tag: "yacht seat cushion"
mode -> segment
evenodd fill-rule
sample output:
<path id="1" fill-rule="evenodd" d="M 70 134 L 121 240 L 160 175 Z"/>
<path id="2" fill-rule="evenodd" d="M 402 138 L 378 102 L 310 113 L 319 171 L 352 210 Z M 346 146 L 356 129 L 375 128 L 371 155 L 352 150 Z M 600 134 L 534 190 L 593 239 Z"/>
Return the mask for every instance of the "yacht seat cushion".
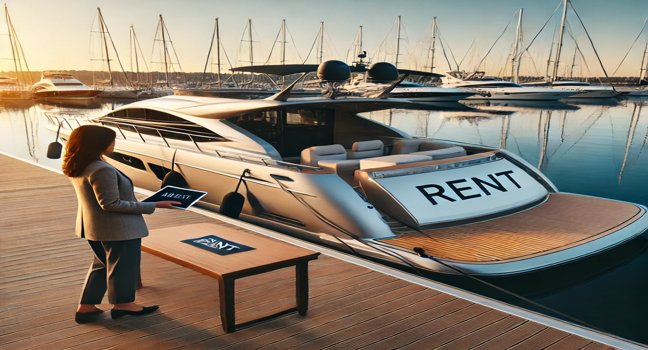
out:
<path id="1" fill-rule="evenodd" d="M 424 155 L 432 158 L 432 160 L 445 159 L 449 158 L 465 156 L 467 154 L 464 148 L 459 146 L 453 146 L 448 148 L 436 149 L 431 150 L 409 153 L 412 155 Z"/>
<path id="2" fill-rule="evenodd" d="M 317 166 L 320 160 L 346 160 L 347 156 L 346 149 L 342 145 L 338 144 L 332 144 L 334 145 L 314 146 L 302 150 L 301 155 L 301 164 L 315 166 Z"/>
<path id="3" fill-rule="evenodd" d="M 413 152 L 419 151 L 419 145 L 425 141 L 425 139 L 398 139 L 393 142 L 392 154 L 405 154 Z"/>
<path id="4" fill-rule="evenodd" d="M 419 154 L 397 154 L 395 155 L 391 155 L 380 157 L 371 158 L 365 159 L 360 159 L 360 169 L 369 169 L 387 167 L 402 164 L 412 163 L 416 162 L 429 161 L 433 159 L 427 155 Z"/>
<path id="5" fill-rule="evenodd" d="M 351 151 L 347 152 L 347 157 L 350 159 L 356 159 L 372 157 L 379 157 L 384 155 L 384 145 L 382 141 L 378 140 L 371 140 L 367 141 L 361 141 L 352 143 Z"/>

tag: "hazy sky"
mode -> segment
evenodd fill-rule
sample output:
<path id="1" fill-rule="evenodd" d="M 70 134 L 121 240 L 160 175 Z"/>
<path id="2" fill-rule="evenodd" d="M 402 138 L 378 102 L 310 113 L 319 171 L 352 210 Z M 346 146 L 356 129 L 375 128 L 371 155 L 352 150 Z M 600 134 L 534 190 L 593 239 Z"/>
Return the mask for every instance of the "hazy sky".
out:
<path id="1" fill-rule="evenodd" d="M 220 18 L 220 32 L 224 48 L 233 65 L 247 65 L 248 50 L 241 48 L 241 41 L 248 18 L 252 20 L 255 64 L 264 63 L 276 38 L 282 19 L 286 20 L 289 33 L 286 51 L 289 63 L 297 63 L 297 49 L 302 59 L 306 56 L 318 33 L 321 20 L 325 23 L 325 40 L 324 59 L 345 59 L 362 24 L 364 48 L 374 60 L 384 56 L 393 62 L 395 52 L 396 36 L 395 22 L 398 15 L 402 16 L 400 61 L 406 66 L 419 69 L 425 66 L 425 53 L 430 41 L 432 17 L 436 16 L 446 50 L 451 49 L 458 61 L 465 57 L 461 68 L 473 70 L 508 23 L 509 28 L 480 67 L 494 76 L 504 68 L 515 34 L 517 20 L 513 18 L 518 8 L 524 8 L 523 29 L 525 44 L 533 37 L 559 4 L 561 0 L 318 0 L 154 0 L 8 0 L 6 3 L 31 70 L 60 69 L 99 69 L 104 66 L 90 57 L 98 58 L 97 35 L 91 35 L 97 7 L 101 9 L 125 68 L 130 70 L 129 27 L 134 26 L 149 67 L 160 69 L 157 48 L 153 43 L 160 13 L 163 16 L 181 65 L 185 72 L 203 71 L 216 16 Z M 648 0 L 572 0 L 594 42 L 609 73 L 615 69 L 641 29 L 648 12 Z M 523 64 L 523 72 L 543 74 L 554 31 L 560 18 L 558 11 L 532 46 Z M 598 75 L 602 73 L 579 23 L 572 12 L 569 17 L 570 26 L 585 57 L 589 70 L 577 59 L 575 73 Z M 638 75 L 645 44 L 648 40 L 648 29 L 644 31 L 617 75 Z M 571 63 L 575 50 L 569 37 L 563 51 L 564 73 Z M 6 44 L 0 43 L 1 70 L 11 69 Z M 447 71 L 447 65 L 437 42 L 436 71 Z M 277 46 L 270 63 L 279 63 L 279 50 Z M 0 33 L 6 34 L 6 26 L 1 19 Z"/>

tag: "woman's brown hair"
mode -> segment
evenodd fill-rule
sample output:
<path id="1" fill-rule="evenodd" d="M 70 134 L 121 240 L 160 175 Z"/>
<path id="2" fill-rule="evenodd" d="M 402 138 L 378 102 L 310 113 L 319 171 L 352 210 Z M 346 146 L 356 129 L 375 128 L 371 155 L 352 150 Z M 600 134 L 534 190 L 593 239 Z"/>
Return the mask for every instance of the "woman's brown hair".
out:
<path id="1" fill-rule="evenodd" d="M 62 165 L 62 169 L 64 174 L 70 177 L 75 177 L 80 175 L 89 163 L 100 158 L 102 154 L 112 143 L 115 139 L 117 133 L 112 129 L 96 125 L 82 125 L 72 131 L 66 145 L 66 150 Z"/>

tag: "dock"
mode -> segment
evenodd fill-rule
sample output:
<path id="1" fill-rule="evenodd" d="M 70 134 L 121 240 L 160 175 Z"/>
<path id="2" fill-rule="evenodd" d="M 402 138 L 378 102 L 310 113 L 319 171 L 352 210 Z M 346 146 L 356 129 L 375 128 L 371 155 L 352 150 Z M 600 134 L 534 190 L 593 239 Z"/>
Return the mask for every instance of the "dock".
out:
<path id="1" fill-rule="evenodd" d="M 261 228 L 199 209 L 188 211 L 158 209 L 154 214 L 145 216 L 150 229 L 208 222 L 239 230 L 259 233 L 322 252 L 320 257 L 309 265 L 310 294 L 308 315 L 289 314 L 231 333 L 224 333 L 220 322 L 217 280 L 147 253 L 142 255 L 142 278 L 144 287 L 138 291 L 137 301 L 144 305 L 160 304 L 160 311 L 144 317 L 111 320 L 107 312 L 98 322 L 79 325 L 74 322 L 74 314 L 84 278 L 93 257 L 87 243 L 74 235 L 76 196 L 68 179 L 62 174 L 0 154 L 0 349 L 86 349 L 109 348 L 172 349 L 184 347 L 192 349 L 363 349 L 613 349 L 642 349 L 642 345 L 537 314 L 340 253 Z M 294 270 L 282 270 L 237 280 L 236 303 L 238 317 L 251 319 L 290 306 L 294 301 Z M 103 304 L 101 308 L 108 310 L 111 305 Z M 252 288 L 262 283 L 265 288 Z"/>

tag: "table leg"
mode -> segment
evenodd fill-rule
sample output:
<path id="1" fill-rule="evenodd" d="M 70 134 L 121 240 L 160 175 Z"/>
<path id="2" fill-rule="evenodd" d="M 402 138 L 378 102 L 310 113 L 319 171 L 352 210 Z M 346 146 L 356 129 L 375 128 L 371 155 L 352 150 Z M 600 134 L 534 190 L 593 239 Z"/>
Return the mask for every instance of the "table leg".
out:
<path id="1" fill-rule="evenodd" d="M 305 316 L 308 308 L 309 293 L 308 272 L 308 261 L 303 262 L 296 263 L 296 290 L 297 308 L 300 315 Z"/>
<path id="2" fill-rule="evenodd" d="M 229 333 L 235 331 L 235 309 L 234 286 L 234 280 L 229 278 L 224 278 L 219 281 L 220 309 L 220 314 L 222 326 L 225 332 Z"/>

